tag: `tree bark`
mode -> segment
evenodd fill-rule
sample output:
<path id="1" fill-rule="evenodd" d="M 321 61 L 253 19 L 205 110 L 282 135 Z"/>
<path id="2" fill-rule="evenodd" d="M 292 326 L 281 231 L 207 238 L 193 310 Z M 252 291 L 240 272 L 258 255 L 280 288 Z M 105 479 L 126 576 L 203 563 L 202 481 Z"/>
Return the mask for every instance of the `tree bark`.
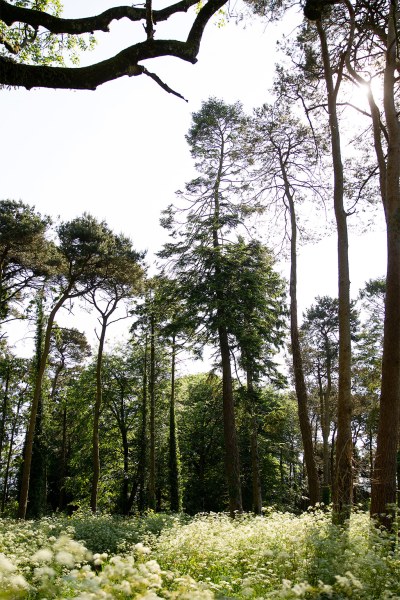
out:
<path id="1" fill-rule="evenodd" d="M 156 510 L 156 462 L 155 439 L 155 319 L 154 315 L 151 315 L 150 326 L 150 367 L 149 388 L 150 410 L 150 453 L 149 486 L 149 492 L 148 505 L 151 510 Z"/>
<path id="2" fill-rule="evenodd" d="M 10 368 L 8 365 L 6 375 L 5 387 L 3 396 L 2 411 L 2 416 L 0 426 L 0 465 L 2 461 L 3 448 L 5 441 L 5 428 L 7 419 L 8 401 L 9 394 L 10 372 Z"/>
<path id="3" fill-rule="evenodd" d="M 1 513 L 4 513 L 7 500 L 8 492 L 8 487 L 10 468 L 13 449 L 14 439 L 17 428 L 18 419 L 23 400 L 23 394 L 21 393 L 18 400 L 17 409 L 12 425 L 6 464 L 4 475 L 3 484 L 3 489 L 1 503 Z"/>
<path id="4" fill-rule="evenodd" d="M 218 331 L 221 359 L 223 394 L 223 415 L 224 431 L 225 453 L 225 465 L 228 488 L 229 504 L 230 515 L 234 517 L 237 512 L 242 512 L 242 501 L 239 457 L 236 428 L 231 368 L 230 357 L 230 351 L 226 327 L 219 326 Z"/>
<path id="5" fill-rule="evenodd" d="M 67 466 L 67 407 L 64 405 L 62 415 L 62 443 L 60 461 L 60 481 L 58 507 L 61 512 L 65 507 L 65 482 Z"/>
<path id="6" fill-rule="evenodd" d="M 100 444 L 99 435 L 100 413 L 102 402 L 102 362 L 104 349 L 104 345 L 107 326 L 108 316 L 103 314 L 102 317 L 102 325 L 97 356 L 96 373 L 96 398 L 94 408 L 92 443 L 92 461 L 93 469 L 91 491 L 91 498 L 90 505 L 92 512 L 96 512 L 97 507 L 98 484 L 100 476 Z"/>
<path id="7" fill-rule="evenodd" d="M 182 509 L 182 501 L 180 485 L 180 463 L 178 439 L 175 410 L 175 378 L 176 348 L 175 335 L 173 335 L 172 342 L 171 365 L 171 382 L 169 432 L 169 466 L 170 500 L 170 509 L 174 512 L 180 512 Z"/>
<path id="8" fill-rule="evenodd" d="M 37 413 L 41 395 L 43 379 L 47 363 L 50 346 L 50 341 L 52 329 L 56 315 L 58 311 L 69 296 L 72 286 L 71 284 L 60 297 L 49 314 L 46 330 L 43 348 L 35 381 L 31 410 L 26 439 L 21 487 L 17 517 L 21 519 L 25 519 L 27 509 L 32 457 L 33 442 L 35 430 Z"/>
<path id="9" fill-rule="evenodd" d="M 291 247 L 290 280 L 290 329 L 292 352 L 292 360 L 300 428 L 302 439 L 308 483 L 309 495 L 309 502 L 313 507 L 320 499 L 320 494 L 318 473 L 315 459 L 311 425 L 308 410 L 308 395 L 305 380 L 299 336 L 297 298 L 297 228 L 295 206 L 282 156 L 278 148 L 282 176 L 284 180 L 285 189 L 285 193 L 289 206 L 291 229 L 291 237 L 290 241 Z"/>
<path id="10" fill-rule="evenodd" d="M 248 398 L 250 402 L 249 411 L 250 409 L 251 427 L 251 461 L 252 483 L 252 498 L 253 512 L 257 515 L 262 515 L 262 495 L 259 458 L 258 443 L 258 426 L 255 402 L 255 393 L 252 375 L 249 367 L 247 371 L 247 388 Z"/>
<path id="11" fill-rule="evenodd" d="M 397 65 L 396 2 L 388 2 L 389 11 L 386 60 L 384 76 L 384 108 L 388 138 L 386 180 L 386 200 L 385 213 L 387 229 L 387 251 L 388 261 L 387 266 L 385 312 L 382 369 L 381 395 L 376 454 L 372 484 L 371 505 L 371 515 L 378 515 L 382 523 L 389 529 L 392 525 L 391 514 L 396 501 L 396 463 L 399 436 L 398 429 L 400 410 L 400 276 L 400 195 L 399 182 L 400 160 L 400 134 L 398 117 L 394 97 L 394 89 Z M 381 516 L 386 513 L 386 517 Z"/>
<path id="12" fill-rule="evenodd" d="M 336 448 L 336 462 L 334 484 L 334 520 L 342 524 L 349 517 L 351 512 L 353 483 L 351 419 L 352 413 L 351 384 L 351 374 L 350 285 L 348 251 L 347 215 L 344 206 L 343 166 L 342 161 L 339 123 L 337 113 L 337 94 L 340 86 L 345 55 L 344 54 L 336 75 L 336 85 L 334 83 L 325 31 L 319 19 L 317 25 L 323 63 L 329 115 L 329 124 L 334 176 L 334 207 L 337 230 L 338 276 L 339 328 L 339 372 L 338 395 L 338 414 Z"/>

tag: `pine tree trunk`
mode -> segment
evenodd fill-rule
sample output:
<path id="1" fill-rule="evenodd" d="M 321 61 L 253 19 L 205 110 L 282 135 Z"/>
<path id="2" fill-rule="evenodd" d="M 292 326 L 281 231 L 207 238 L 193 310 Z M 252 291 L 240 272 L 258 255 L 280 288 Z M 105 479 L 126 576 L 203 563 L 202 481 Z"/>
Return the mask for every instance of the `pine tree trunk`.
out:
<path id="1" fill-rule="evenodd" d="M 389 12 L 386 61 L 384 76 L 384 107 L 388 137 L 386 181 L 386 194 L 385 213 L 387 229 L 387 251 L 388 261 L 387 266 L 386 289 L 381 395 L 376 454 L 372 483 L 371 504 L 371 515 L 379 515 L 381 523 L 388 528 L 392 527 L 391 513 L 396 501 L 396 477 L 398 442 L 399 435 L 398 428 L 400 412 L 400 278 L 400 196 L 399 181 L 400 159 L 400 136 L 399 123 L 394 96 L 394 88 L 397 69 L 396 3 L 388 2 Z"/>
<path id="2" fill-rule="evenodd" d="M 104 349 L 104 345 L 107 326 L 107 316 L 103 315 L 102 322 L 101 334 L 100 334 L 96 368 L 96 397 L 94 409 L 92 441 L 92 463 L 93 471 L 92 475 L 91 496 L 90 507 L 92 512 L 96 512 L 97 508 L 98 485 L 100 477 L 100 443 L 99 436 L 100 414 L 102 403 L 102 362 Z"/>
<path id="3" fill-rule="evenodd" d="M 145 338 L 144 358 L 143 363 L 142 394 L 142 404 L 141 413 L 142 417 L 140 430 L 139 443 L 139 453 L 137 471 L 137 475 L 132 484 L 130 493 L 126 507 L 126 514 L 129 514 L 131 510 L 137 494 L 138 493 L 137 503 L 139 512 L 143 513 L 146 507 L 146 473 L 147 445 L 147 364 L 148 342 L 147 332 Z"/>
<path id="4" fill-rule="evenodd" d="M 251 431 L 250 435 L 251 439 L 251 461 L 252 483 L 252 500 L 253 512 L 257 515 L 261 515 L 262 511 L 262 496 L 258 444 L 258 430 L 257 413 L 255 404 L 256 400 L 252 375 L 249 367 L 247 370 L 247 390 L 251 422 Z"/>
<path id="5" fill-rule="evenodd" d="M 336 73 L 336 84 L 334 85 L 333 77 L 326 37 L 321 21 L 317 20 L 317 27 L 321 48 L 327 96 L 334 177 L 334 207 L 337 230 L 338 276 L 339 328 L 339 363 L 338 408 L 336 451 L 336 460 L 334 484 L 334 518 L 336 522 L 343 523 L 351 514 L 353 485 L 351 420 L 352 414 L 351 383 L 351 373 L 350 286 L 348 250 L 347 214 L 344 208 L 344 191 L 339 124 L 337 114 L 337 95 L 341 80 L 342 72 Z"/>
<path id="6" fill-rule="evenodd" d="M 297 227 L 294 201 L 281 154 L 280 155 L 280 166 L 285 185 L 285 194 L 289 204 L 290 211 L 291 233 L 291 256 L 290 279 L 290 329 L 292 352 L 292 360 L 300 428 L 303 446 L 308 483 L 309 495 L 309 502 L 312 506 L 319 502 L 320 496 L 318 472 L 315 459 L 311 425 L 308 410 L 308 395 L 305 381 L 301 351 L 299 336 L 297 298 Z"/>
<path id="7" fill-rule="evenodd" d="M 8 365 L 6 373 L 5 391 L 4 389 L 2 408 L 2 415 L 0 425 L 0 465 L 2 461 L 2 456 L 5 439 L 5 428 L 7 419 L 8 403 L 8 397 L 10 377 L 10 368 Z"/>
<path id="8" fill-rule="evenodd" d="M 122 441 L 123 453 L 123 480 L 121 494 L 121 500 L 122 498 L 121 506 L 122 514 L 127 514 L 128 492 L 128 484 L 129 462 L 129 448 L 127 432 L 126 427 L 123 420 L 120 427 Z"/>
<path id="9" fill-rule="evenodd" d="M 172 342 L 171 371 L 170 419 L 169 422 L 169 472 L 170 494 L 170 508 L 172 512 L 180 512 L 182 509 L 182 504 L 180 484 L 180 465 L 178 439 L 175 411 L 175 372 L 176 352 L 175 335 L 173 335 Z"/>
<path id="10" fill-rule="evenodd" d="M 156 510 L 156 466 L 155 443 L 155 322 L 154 315 L 151 316 L 150 331 L 150 372 L 149 385 L 150 407 L 150 459 L 149 482 L 149 490 L 148 505 L 151 510 Z"/>
<path id="11" fill-rule="evenodd" d="M 67 409 L 65 405 L 63 409 L 62 420 L 62 442 L 60 462 L 60 473 L 59 496 L 58 505 L 60 512 L 65 508 L 65 483 L 67 464 Z"/>
<path id="12" fill-rule="evenodd" d="M 225 327 L 219 326 L 218 331 L 221 357 L 222 373 L 223 395 L 223 415 L 224 431 L 225 453 L 225 465 L 228 488 L 229 504 L 230 515 L 234 517 L 236 512 L 242 512 L 242 500 L 240 476 L 239 456 L 236 429 L 232 380 L 228 335 Z"/>
<path id="13" fill-rule="evenodd" d="M 32 459 L 32 452 L 37 413 L 41 395 L 43 379 L 46 367 L 50 346 L 50 341 L 52 329 L 56 314 L 68 297 L 72 286 L 71 284 L 65 291 L 56 303 L 50 313 L 48 318 L 43 348 L 38 370 L 35 381 L 32 403 L 27 433 L 25 447 L 23 469 L 19 502 L 17 517 L 25 520 L 27 509 Z"/>
<path id="14" fill-rule="evenodd" d="M 3 489 L 1 503 L 1 513 L 4 513 L 8 495 L 9 476 L 14 442 L 20 410 L 23 400 L 23 394 L 20 394 L 18 401 L 16 413 L 13 421 L 12 426 L 10 438 L 6 464 L 3 481 Z"/>

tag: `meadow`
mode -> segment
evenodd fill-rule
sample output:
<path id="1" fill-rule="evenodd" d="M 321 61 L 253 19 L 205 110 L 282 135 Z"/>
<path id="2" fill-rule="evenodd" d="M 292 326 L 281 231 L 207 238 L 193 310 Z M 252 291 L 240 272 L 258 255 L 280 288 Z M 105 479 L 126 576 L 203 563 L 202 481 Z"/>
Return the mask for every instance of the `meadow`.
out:
<path id="1" fill-rule="evenodd" d="M 19 521 L 4 519 L 0 521 L 0 598 L 9 600 L 22 598 L 43 600 L 73 598 L 82 600 L 141 599 L 229 599 L 233 598 L 268 599 L 289 599 L 300 598 L 324 600 L 329 599 L 400 599 L 400 556 L 396 538 L 372 526 L 367 514 L 361 511 L 354 513 L 348 527 L 341 528 L 332 524 L 330 510 L 309 511 L 299 516 L 271 510 L 261 517 L 244 514 L 233 520 L 224 514 L 206 514 L 193 517 L 150 513 L 143 517 L 120 518 L 81 512 L 71 517 L 55 516 L 35 521 Z"/>

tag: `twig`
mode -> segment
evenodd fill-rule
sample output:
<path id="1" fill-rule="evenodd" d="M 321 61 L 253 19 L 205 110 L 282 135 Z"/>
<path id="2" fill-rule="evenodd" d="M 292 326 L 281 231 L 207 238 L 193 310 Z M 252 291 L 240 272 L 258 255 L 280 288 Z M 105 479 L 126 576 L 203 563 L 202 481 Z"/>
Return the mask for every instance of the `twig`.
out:
<path id="1" fill-rule="evenodd" d="M 143 68 L 143 73 L 151 78 L 161 87 L 167 92 L 172 94 L 182 99 L 186 102 L 188 102 L 189 101 L 185 98 L 179 93 L 175 91 L 171 88 L 159 78 L 156 74 L 149 71 L 145 68 Z"/>

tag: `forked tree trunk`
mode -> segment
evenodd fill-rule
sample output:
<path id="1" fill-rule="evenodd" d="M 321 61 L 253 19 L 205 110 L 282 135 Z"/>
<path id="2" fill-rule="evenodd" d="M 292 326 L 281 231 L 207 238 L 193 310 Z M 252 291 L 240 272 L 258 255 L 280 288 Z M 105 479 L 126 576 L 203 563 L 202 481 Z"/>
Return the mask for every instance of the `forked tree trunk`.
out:
<path id="1" fill-rule="evenodd" d="M 26 439 L 23 468 L 21 487 L 17 517 L 25 520 L 27 508 L 31 469 L 33 444 L 38 408 L 40 400 L 42 388 L 42 384 L 47 362 L 50 346 L 50 341 L 52 329 L 56 314 L 68 297 L 72 288 L 72 283 L 58 300 L 51 311 L 48 318 L 43 348 L 37 373 L 35 382 L 29 421 Z"/>

